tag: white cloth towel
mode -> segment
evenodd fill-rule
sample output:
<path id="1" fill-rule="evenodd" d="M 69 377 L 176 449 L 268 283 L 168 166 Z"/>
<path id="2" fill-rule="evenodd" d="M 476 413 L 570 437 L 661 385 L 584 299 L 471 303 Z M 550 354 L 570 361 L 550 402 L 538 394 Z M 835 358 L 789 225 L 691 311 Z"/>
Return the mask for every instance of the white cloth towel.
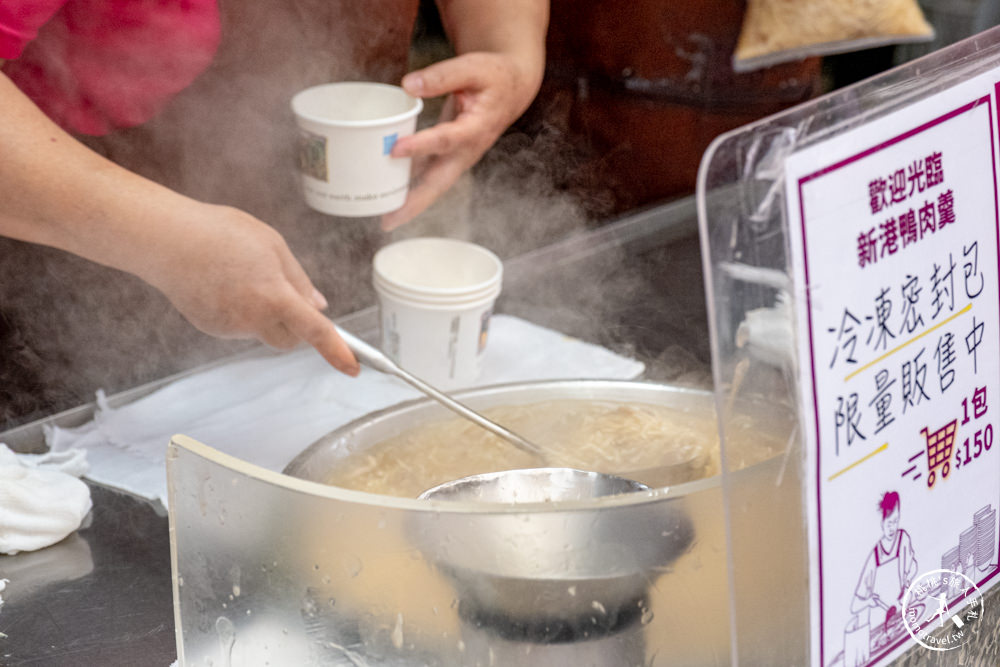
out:
<path id="1" fill-rule="evenodd" d="M 89 479 L 166 504 L 165 451 L 171 435 L 182 433 L 223 452 L 274 471 L 281 471 L 297 454 L 330 431 L 368 413 L 421 395 L 397 379 L 366 369 L 355 379 L 336 372 L 310 347 L 291 352 L 234 361 L 187 376 L 125 406 L 113 409 L 99 392 L 97 413 L 92 421 L 74 429 L 49 428 L 46 435 L 51 451 L 86 448 L 90 465 Z M 635 379 L 644 371 L 643 363 L 511 316 L 497 315 L 491 319 L 489 340 L 478 385 L 549 379 Z"/>
<path id="2" fill-rule="evenodd" d="M 40 455 L 16 454 L 5 445 L 0 444 L 0 553 L 9 554 L 40 549 L 57 543 L 79 528 L 92 506 L 89 487 L 77 478 L 87 472 L 86 452 L 77 448 Z"/>

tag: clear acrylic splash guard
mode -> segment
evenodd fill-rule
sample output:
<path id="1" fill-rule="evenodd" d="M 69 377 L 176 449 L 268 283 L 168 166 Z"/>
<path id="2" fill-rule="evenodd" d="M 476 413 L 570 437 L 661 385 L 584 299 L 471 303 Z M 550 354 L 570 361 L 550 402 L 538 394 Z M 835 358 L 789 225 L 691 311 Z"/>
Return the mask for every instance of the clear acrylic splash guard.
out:
<path id="1" fill-rule="evenodd" d="M 169 445 L 167 459 L 175 619 L 180 667 L 295 665 L 438 667 L 516 665 L 523 667 L 642 667 L 725 664 L 729 627 L 714 615 L 725 603 L 723 527 L 719 486 L 710 479 L 691 483 L 683 497 L 662 490 L 570 503 L 507 506 L 384 496 L 339 488 L 262 469 L 178 434 Z"/>
<path id="2" fill-rule="evenodd" d="M 702 159 L 697 195 L 723 461 L 731 592 L 732 659 L 734 664 L 882 665 L 911 650 L 951 650 L 950 642 L 976 642 L 981 596 L 998 575 L 997 511 L 1000 500 L 1000 447 L 993 447 L 1000 396 L 997 253 L 997 92 L 1000 88 L 1000 27 L 911 63 L 717 138 Z M 724 438 L 741 419 L 742 398 L 796 414 L 798 424 L 779 465 L 768 469 L 767 477 L 739 475 L 741 465 Z"/>

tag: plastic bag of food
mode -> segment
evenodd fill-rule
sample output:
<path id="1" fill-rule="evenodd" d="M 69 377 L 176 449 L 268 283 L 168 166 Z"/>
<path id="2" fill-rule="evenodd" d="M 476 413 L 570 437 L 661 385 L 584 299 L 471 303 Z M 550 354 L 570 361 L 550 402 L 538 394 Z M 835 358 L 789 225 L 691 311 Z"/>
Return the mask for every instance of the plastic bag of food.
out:
<path id="1" fill-rule="evenodd" d="M 808 57 L 834 54 L 899 43 L 928 41 L 934 38 L 934 29 L 926 20 L 916 0 L 747 0 L 747 7 L 733 59 L 733 69 L 739 73 Z"/>

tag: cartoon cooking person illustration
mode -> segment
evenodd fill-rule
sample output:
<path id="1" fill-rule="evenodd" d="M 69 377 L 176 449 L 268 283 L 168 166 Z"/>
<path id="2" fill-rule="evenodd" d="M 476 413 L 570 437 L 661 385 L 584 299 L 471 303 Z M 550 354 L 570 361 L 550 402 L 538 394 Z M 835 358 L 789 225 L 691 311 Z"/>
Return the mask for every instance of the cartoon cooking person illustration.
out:
<path id="1" fill-rule="evenodd" d="M 856 587 L 850 608 L 852 616 L 845 629 L 843 658 L 845 667 L 856 667 L 867 664 L 873 649 L 886 645 L 898 634 L 904 632 L 902 624 L 902 599 L 906 590 L 917 574 L 917 563 L 909 534 L 900 527 L 900 496 L 895 490 L 884 493 L 878 505 L 881 516 L 882 535 L 868 554 Z"/>

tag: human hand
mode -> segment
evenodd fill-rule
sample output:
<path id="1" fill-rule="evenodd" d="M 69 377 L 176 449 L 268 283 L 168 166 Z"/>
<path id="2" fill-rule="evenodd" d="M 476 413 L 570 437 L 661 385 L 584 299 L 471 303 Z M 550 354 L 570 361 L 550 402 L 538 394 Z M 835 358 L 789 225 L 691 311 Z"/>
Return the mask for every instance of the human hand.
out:
<path id="1" fill-rule="evenodd" d="M 279 233 L 253 216 L 233 208 L 195 203 L 181 224 L 182 230 L 173 229 L 167 239 L 158 239 L 156 257 L 145 257 L 143 266 L 133 271 L 162 291 L 185 318 L 202 332 L 222 338 L 253 338 L 279 349 L 291 349 L 303 342 L 313 346 L 332 366 L 353 377 L 360 371 L 357 361 L 338 334 L 332 322 L 320 311 L 326 307 L 326 300 L 315 288 Z"/>
<path id="2" fill-rule="evenodd" d="M 284 350 L 304 341 L 316 348 L 327 361 L 346 374 L 358 375 L 358 364 L 329 319 L 319 312 L 326 304 L 275 229 L 237 209 L 200 203 L 126 170 L 87 148 L 62 130 L 0 72 L 0 155 L 0 202 L 0 235 L 56 248 L 135 275 L 160 290 L 193 325 L 211 335 L 233 338 L 254 338 Z"/>
<path id="3" fill-rule="evenodd" d="M 435 126 L 398 140 L 391 153 L 394 158 L 413 157 L 413 185 L 402 208 L 382 217 L 382 228 L 388 231 L 406 223 L 424 210 L 455 183 L 462 173 L 476 163 L 506 129 L 527 109 L 538 90 L 541 79 L 541 69 L 530 62 L 522 60 L 512 54 L 500 52 L 470 52 L 405 75 L 401 86 L 414 97 L 433 97 L 449 94 L 438 122 Z"/>

